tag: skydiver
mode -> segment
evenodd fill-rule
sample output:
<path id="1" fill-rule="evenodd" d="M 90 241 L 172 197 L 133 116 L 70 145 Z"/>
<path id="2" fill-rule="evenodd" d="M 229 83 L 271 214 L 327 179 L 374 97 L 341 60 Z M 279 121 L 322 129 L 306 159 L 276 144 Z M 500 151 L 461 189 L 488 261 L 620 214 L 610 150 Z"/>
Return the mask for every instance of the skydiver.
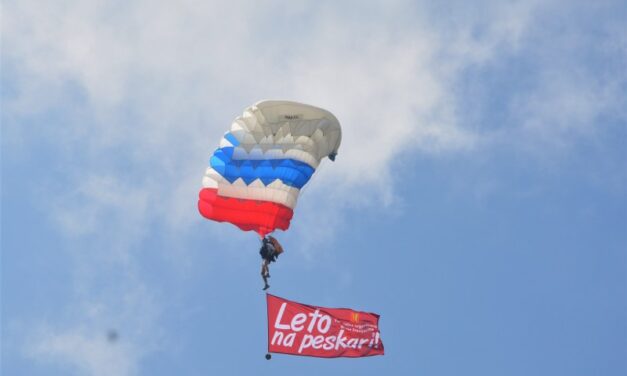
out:
<path id="1" fill-rule="evenodd" d="M 279 242 L 272 236 L 262 238 L 262 244 L 261 248 L 259 252 L 261 256 L 262 260 L 261 271 L 261 275 L 264 282 L 264 286 L 263 290 L 267 290 L 270 286 L 267 281 L 267 278 L 270 278 L 269 269 L 269 265 L 271 262 L 275 262 L 278 257 L 283 251 L 283 249 Z"/>

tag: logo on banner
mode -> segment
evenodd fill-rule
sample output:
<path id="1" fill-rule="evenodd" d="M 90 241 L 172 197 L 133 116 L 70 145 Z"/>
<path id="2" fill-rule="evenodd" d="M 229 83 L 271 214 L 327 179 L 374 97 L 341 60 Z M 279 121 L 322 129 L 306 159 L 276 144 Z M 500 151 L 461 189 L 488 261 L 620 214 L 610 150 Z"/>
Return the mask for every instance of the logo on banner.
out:
<path id="1" fill-rule="evenodd" d="M 351 321 L 354 323 L 358 323 L 359 321 L 359 313 L 355 312 L 351 313 Z"/>

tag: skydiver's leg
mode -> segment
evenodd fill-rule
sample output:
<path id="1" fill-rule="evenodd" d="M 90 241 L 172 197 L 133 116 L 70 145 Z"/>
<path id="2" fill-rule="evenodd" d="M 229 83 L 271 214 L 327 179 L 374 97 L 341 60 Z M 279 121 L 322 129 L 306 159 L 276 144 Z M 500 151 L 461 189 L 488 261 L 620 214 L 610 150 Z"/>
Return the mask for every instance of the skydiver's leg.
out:
<path id="1" fill-rule="evenodd" d="M 264 286 L 263 290 L 265 290 L 270 287 L 267 282 L 267 277 L 269 273 L 268 268 L 268 264 L 267 260 L 264 259 L 262 262 L 261 275 L 264 282 Z"/>

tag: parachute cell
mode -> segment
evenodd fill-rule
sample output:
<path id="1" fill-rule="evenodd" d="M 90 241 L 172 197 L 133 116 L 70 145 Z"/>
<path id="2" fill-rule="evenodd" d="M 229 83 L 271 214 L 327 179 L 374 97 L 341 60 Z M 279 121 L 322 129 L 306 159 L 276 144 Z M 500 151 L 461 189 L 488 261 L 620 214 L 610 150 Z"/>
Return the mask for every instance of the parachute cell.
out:
<path id="1" fill-rule="evenodd" d="M 230 222 L 245 231 L 255 231 L 262 237 L 276 229 L 287 230 L 301 189 L 310 179 L 324 157 L 334 160 L 341 141 L 341 128 L 335 116 L 323 109 L 295 102 L 279 101 L 262 101 L 246 109 L 243 114 L 235 119 L 211 157 L 203 179 L 203 186 L 199 195 L 198 207 L 201 214 L 209 219 L 221 222 Z"/>

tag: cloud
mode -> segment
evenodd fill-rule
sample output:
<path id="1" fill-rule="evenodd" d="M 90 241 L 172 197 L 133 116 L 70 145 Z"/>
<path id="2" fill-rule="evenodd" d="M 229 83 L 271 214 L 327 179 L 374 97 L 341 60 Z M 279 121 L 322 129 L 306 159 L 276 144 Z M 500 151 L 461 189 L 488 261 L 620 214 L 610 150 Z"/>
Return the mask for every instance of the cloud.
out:
<path id="1" fill-rule="evenodd" d="M 38 361 L 51 362 L 65 367 L 69 365 L 81 374 L 90 375 L 110 375 L 129 376 L 138 374 L 138 364 L 139 357 L 137 348 L 126 343 L 113 343 L 107 339 L 105 333 L 97 333 L 76 329 L 65 332 L 56 332 L 49 330 L 42 330 L 29 346 L 27 352 L 29 357 Z"/>
<path id="2" fill-rule="evenodd" d="M 300 100 L 330 109 L 341 119 L 345 136 L 338 163 L 319 179 L 321 185 L 334 184 L 345 201 L 393 203 L 393 178 L 386 172 L 399 154 L 408 150 L 436 153 L 473 149 L 479 136 L 459 124 L 446 70 L 441 70 L 438 57 L 442 50 L 427 24 L 412 26 L 410 35 L 403 35 L 403 28 L 411 25 L 413 19 L 404 17 L 396 27 L 393 20 L 407 3 L 375 5 L 368 10 L 374 14 L 386 8 L 384 21 L 365 23 L 354 14 L 347 18 L 341 9 L 304 5 L 287 10 L 277 2 L 265 7 L 184 2 L 174 7 L 165 2 L 120 3 L 117 9 L 106 2 L 68 2 L 61 6 L 23 2 L 7 5 L 6 54 L 16 91 L 5 100 L 11 119 L 9 132 L 28 138 L 30 132 L 38 132 L 66 156 L 67 168 L 77 189 L 57 194 L 54 216 L 69 235 L 94 234 L 112 210 L 123 221 L 118 233 L 124 238 L 141 237 L 139 230 L 155 219 L 175 229 L 185 229 L 196 221 L 192 184 L 201 178 L 206 158 L 229 123 L 245 106 L 263 98 L 284 98 Z M 34 114 L 46 113 L 54 108 L 64 117 L 54 128 L 36 124 L 30 129 L 21 125 Z M 297 26 L 292 20 L 308 20 L 294 35 L 280 32 Z M 96 182 L 104 183 L 112 200 L 96 193 Z M 282 20 L 269 28 L 267 19 Z M 368 187 L 356 195 L 355 186 Z M 119 177 L 121 167 L 126 173 Z"/>
<path id="3" fill-rule="evenodd" d="M 23 356 L 42 364 L 52 364 L 62 369 L 74 369 L 78 374 L 93 375 L 135 375 L 140 373 L 139 364 L 146 355 L 163 348 L 166 335 L 160 328 L 158 322 L 162 308 L 159 303 L 163 299 L 156 294 L 153 288 L 141 281 L 136 274 L 125 271 L 111 272 L 109 267 L 94 260 L 92 265 L 84 271 L 91 273 L 91 278 L 80 277 L 75 279 L 78 284 L 78 298 L 70 305 L 58 304 L 64 311 L 60 319 L 52 321 L 46 317 L 35 323 L 19 318 L 12 323 L 13 331 L 19 327 L 19 333 L 12 333 L 12 337 L 21 338 L 12 340 L 12 346 L 21 348 Z M 116 280 L 122 281 L 121 285 L 112 281 Z M 108 271 L 98 273 L 99 268 Z"/>
<path id="4" fill-rule="evenodd" d="M 85 180 L 75 179 L 76 186 L 54 201 L 59 207 L 52 212 L 59 216 L 56 220 L 62 225 L 65 232 L 74 236 L 97 233 L 119 233 L 130 225 L 139 222 L 146 222 L 146 213 L 149 203 L 149 198 L 141 183 L 134 182 L 134 187 L 120 177 L 113 176 L 87 175 Z M 120 213 L 129 213 L 131 216 L 120 216 Z M 137 227 L 135 231 L 142 231 Z M 138 235 L 132 235 L 135 239 Z"/>

